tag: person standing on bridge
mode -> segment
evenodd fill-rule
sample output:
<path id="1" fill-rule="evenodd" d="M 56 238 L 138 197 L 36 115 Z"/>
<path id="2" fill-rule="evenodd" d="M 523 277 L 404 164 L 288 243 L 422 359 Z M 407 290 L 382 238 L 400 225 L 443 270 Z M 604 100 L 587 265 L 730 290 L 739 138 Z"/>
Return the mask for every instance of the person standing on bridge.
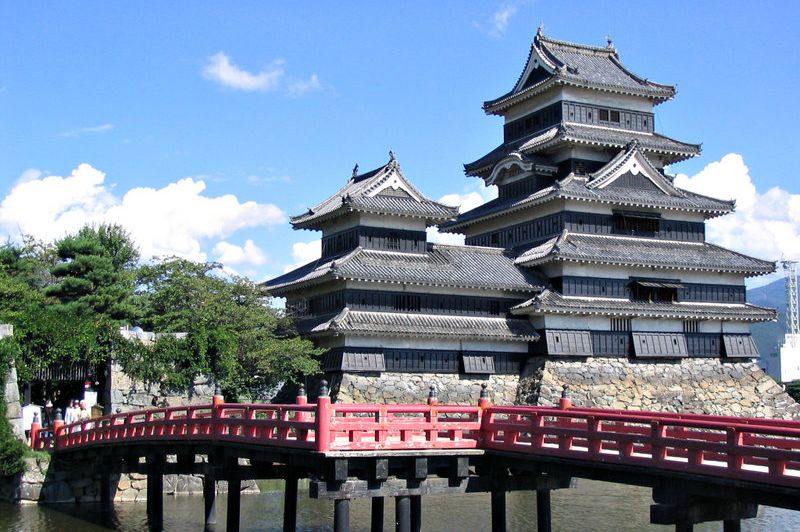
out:
<path id="1" fill-rule="evenodd" d="M 79 408 L 78 407 L 78 400 L 74 400 L 65 408 L 64 415 L 64 422 L 66 426 L 77 421 Z"/>

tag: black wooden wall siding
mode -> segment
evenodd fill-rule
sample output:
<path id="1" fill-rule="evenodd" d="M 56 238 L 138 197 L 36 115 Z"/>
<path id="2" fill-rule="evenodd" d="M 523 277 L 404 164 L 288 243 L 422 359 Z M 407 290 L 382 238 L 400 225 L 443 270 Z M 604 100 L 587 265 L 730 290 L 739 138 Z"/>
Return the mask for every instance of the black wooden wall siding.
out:
<path id="1" fill-rule="evenodd" d="M 380 348 L 342 347 L 333 349 L 325 353 L 322 366 L 324 371 L 372 372 L 377 371 L 431 373 L 470 373 L 493 374 L 518 374 L 521 369 L 521 365 L 528 356 L 524 353 L 506 353 L 470 351 Z"/>
<path id="2" fill-rule="evenodd" d="M 429 314 L 450 314 L 480 316 L 505 316 L 510 307 L 522 302 L 523 300 L 442 294 L 378 291 L 351 289 L 346 289 L 311 298 L 308 304 L 309 312 L 313 315 L 320 315 L 335 312 L 347 307 L 352 310 L 414 312 Z"/>
<path id="3" fill-rule="evenodd" d="M 562 233 L 564 229 L 574 233 L 610 235 L 643 236 L 667 240 L 701 242 L 705 239 L 704 223 L 665 219 L 655 219 L 651 216 L 638 218 L 633 216 L 612 215 L 565 211 L 507 227 L 502 229 L 467 237 L 466 244 L 483 246 L 511 248 L 525 244 L 534 245 L 541 243 Z"/>
<path id="4" fill-rule="evenodd" d="M 632 295 L 632 281 L 628 279 L 619 279 L 565 276 L 551 279 L 551 283 L 554 289 L 567 296 L 602 297 L 609 297 L 631 299 Z M 734 303 L 741 304 L 746 303 L 746 287 L 741 285 L 730 285 L 687 283 L 681 282 L 682 288 L 677 288 L 677 301 L 688 302 Z M 651 279 L 656 282 L 661 279 Z M 636 279 L 642 281 L 647 279 Z"/>
<path id="5" fill-rule="evenodd" d="M 632 356 L 647 357 L 682 358 L 716 358 L 724 355 L 728 357 L 758 357 L 758 351 L 750 334 L 692 333 L 669 333 L 618 331 L 586 331 L 548 329 L 539 331 L 542 340 L 530 344 L 530 354 L 538 355 L 586 357 L 591 355 L 597 357 L 628 357 Z M 585 335 L 591 335 L 591 352 L 587 353 Z M 560 341 L 554 342 L 557 335 Z"/>
<path id="6" fill-rule="evenodd" d="M 426 249 L 426 233 L 422 231 L 417 231 L 365 226 L 359 226 L 350 229 L 325 236 L 322 240 L 322 257 L 325 258 L 349 251 L 359 246 L 368 249 L 375 249 L 393 251 L 417 253 L 424 253 Z"/>

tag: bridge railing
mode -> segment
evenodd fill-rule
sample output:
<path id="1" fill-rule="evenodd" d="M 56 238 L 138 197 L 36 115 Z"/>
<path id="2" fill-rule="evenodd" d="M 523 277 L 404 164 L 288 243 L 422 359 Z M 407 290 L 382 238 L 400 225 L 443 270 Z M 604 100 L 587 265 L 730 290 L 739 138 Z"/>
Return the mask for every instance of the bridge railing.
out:
<path id="1" fill-rule="evenodd" d="M 319 397 L 316 404 L 308 404 L 303 390 L 296 404 L 225 404 L 218 395 L 211 405 L 162 408 L 116 414 L 81 421 L 68 425 L 58 424 L 50 431 L 43 431 L 38 426 L 32 431 L 31 446 L 38 450 L 58 450 L 118 442 L 211 440 L 270 445 L 327 452 L 333 450 L 452 449 L 477 447 L 480 438 L 482 406 L 440 405 L 433 399 L 426 405 L 388 405 L 332 404 L 327 392 Z"/>
<path id="2" fill-rule="evenodd" d="M 543 407 L 492 407 L 483 416 L 483 448 L 572 459 L 635 465 L 753 481 L 796 486 L 800 484 L 800 424 L 790 421 L 611 410 L 570 408 L 558 409 Z"/>

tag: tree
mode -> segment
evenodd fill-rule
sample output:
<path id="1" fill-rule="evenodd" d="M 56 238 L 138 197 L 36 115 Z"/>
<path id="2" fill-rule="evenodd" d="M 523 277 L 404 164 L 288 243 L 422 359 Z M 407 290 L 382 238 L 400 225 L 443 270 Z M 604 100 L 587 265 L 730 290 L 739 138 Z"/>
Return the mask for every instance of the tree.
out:
<path id="1" fill-rule="evenodd" d="M 134 297 L 135 274 L 139 253 L 127 232 L 119 225 L 102 224 L 98 226 L 84 226 L 74 235 L 67 236 L 55 243 L 58 257 L 62 260 L 50 270 L 57 281 L 45 289 L 45 294 L 54 297 L 64 306 L 82 315 L 97 314 L 115 321 L 128 321 L 137 315 Z"/>
<path id="2" fill-rule="evenodd" d="M 149 382 L 162 382 L 177 388 L 187 387 L 199 375 L 212 375 L 230 396 L 259 397 L 280 382 L 297 381 L 306 375 L 318 372 L 320 350 L 314 348 L 312 343 L 297 336 L 289 319 L 281 312 L 269 306 L 268 300 L 257 286 L 245 278 L 222 276 L 221 265 L 196 263 L 176 257 L 141 267 L 138 281 L 144 308 L 143 324 L 146 328 L 165 333 L 186 332 L 184 340 L 164 335 L 153 345 L 115 355 L 126 371 Z"/>

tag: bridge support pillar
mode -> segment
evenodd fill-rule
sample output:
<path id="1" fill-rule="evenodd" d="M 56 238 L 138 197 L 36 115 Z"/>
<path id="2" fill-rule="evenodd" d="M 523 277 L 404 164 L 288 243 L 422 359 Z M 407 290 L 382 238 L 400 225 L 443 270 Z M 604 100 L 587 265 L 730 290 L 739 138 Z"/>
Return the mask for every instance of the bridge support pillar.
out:
<path id="1" fill-rule="evenodd" d="M 350 499 L 336 499 L 334 502 L 334 532 L 349 532 L 350 528 Z"/>
<path id="2" fill-rule="evenodd" d="M 241 480 L 237 478 L 228 480 L 227 513 L 226 520 L 227 532 L 239 532 L 240 528 L 240 521 L 241 485 Z"/>
<path id="3" fill-rule="evenodd" d="M 411 495 L 411 532 L 421 532 L 422 528 L 422 495 Z"/>
<path id="4" fill-rule="evenodd" d="M 371 532 L 382 532 L 384 528 L 384 517 L 385 497 L 371 497 Z"/>
<path id="5" fill-rule="evenodd" d="M 204 509 L 205 525 L 214 525 L 217 523 L 216 506 L 216 482 L 213 468 L 209 467 L 209 471 L 203 476 L 203 489 Z"/>
<path id="6" fill-rule="evenodd" d="M 551 495 L 550 490 L 545 489 L 536 491 L 537 512 L 537 532 L 551 532 L 552 528 L 551 517 Z"/>
<path id="7" fill-rule="evenodd" d="M 298 482 L 298 478 L 296 473 L 290 469 L 286 474 L 284 496 L 283 521 L 283 528 L 284 532 L 293 532 L 296 528 L 297 514 Z"/>
<path id="8" fill-rule="evenodd" d="M 163 525 L 163 493 L 164 455 L 156 454 L 151 454 L 146 457 L 147 471 L 147 509 L 148 521 L 151 529 L 160 530 Z"/>
<path id="9" fill-rule="evenodd" d="M 104 457 L 101 462 L 100 469 L 100 506 L 102 512 L 110 512 L 113 508 L 113 501 L 111 483 L 112 470 L 111 466 L 111 462 L 108 457 Z"/>
<path id="10" fill-rule="evenodd" d="M 506 492 L 501 489 L 493 489 L 491 492 L 491 522 L 492 532 L 506 532 Z"/>
<path id="11" fill-rule="evenodd" d="M 741 532 L 741 520 L 737 519 L 728 519 L 723 521 L 723 532 Z"/>
<path id="12" fill-rule="evenodd" d="M 411 532 L 411 500 L 410 496 L 395 496 L 395 526 L 396 532 Z"/>

